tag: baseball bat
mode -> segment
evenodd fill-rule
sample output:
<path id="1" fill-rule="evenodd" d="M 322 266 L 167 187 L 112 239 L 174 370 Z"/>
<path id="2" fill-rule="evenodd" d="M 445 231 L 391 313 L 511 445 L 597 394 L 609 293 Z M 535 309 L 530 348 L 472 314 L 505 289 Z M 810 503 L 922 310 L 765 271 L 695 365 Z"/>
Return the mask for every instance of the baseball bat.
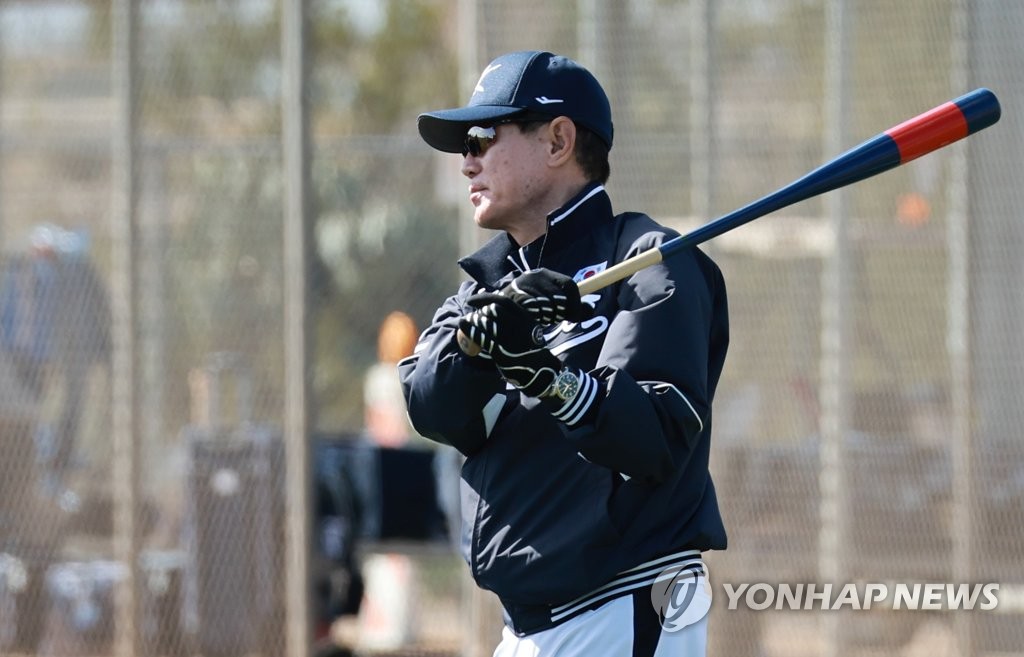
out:
<path id="1" fill-rule="evenodd" d="M 581 296 L 592 293 L 625 278 L 682 250 L 697 245 L 774 211 L 879 174 L 946 146 L 996 123 L 1001 115 L 999 101 L 990 89 L 979 88 L 897 125 L 845 152 L 793 182 L 747 205 L 720 217 L 688 233 L 640 253 L 577 284 Z M 479 347 L 460 332 L 457 338 L 461 349 L 470 356 L 479 353 Z"/>

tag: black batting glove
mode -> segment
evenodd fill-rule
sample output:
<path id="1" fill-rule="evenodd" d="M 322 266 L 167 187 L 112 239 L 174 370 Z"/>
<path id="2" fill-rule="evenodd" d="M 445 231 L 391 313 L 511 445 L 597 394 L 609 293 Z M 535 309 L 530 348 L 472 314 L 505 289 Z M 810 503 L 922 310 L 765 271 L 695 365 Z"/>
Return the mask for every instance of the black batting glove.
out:
<path id="1" fill-rule="evenodd" d="M 499 293 L 475 294 L 467 299 L 466 304 L 475 309 L 460 320 L 459 329 L 481 347 L 481 351 L 492 359 L 503 378 L 528 396 L 538 397 L 548 389 L 563 365 L 544 345 L 543 333 L 535 318 L 510 298 Z"/>
<path id="2" fill-rule="evenodd" d="M 593 316 L 594 311 L 591 306 L 582 302 L 577 285 L 572 278 L 554 271 L 542 268 L 528 271 L 520 275 L 501 290 L 501 294 L 510 298 L 531 315 L 536 323 L 547 325 L 558 323 L 567 320 L 574 322 L 583 321 Z"/>

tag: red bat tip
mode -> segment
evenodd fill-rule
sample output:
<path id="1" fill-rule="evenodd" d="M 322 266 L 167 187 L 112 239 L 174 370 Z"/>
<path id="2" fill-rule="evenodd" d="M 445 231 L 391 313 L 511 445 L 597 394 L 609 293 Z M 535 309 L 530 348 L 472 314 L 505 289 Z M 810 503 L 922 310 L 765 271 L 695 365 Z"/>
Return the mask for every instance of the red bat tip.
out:
<path id="1" fill-rule="evenodd" d="M 946 103 L 896 126 L 884 132 L 895 141 L 900 153 L 900 165 L 961 139 L 995 123 L 1000 117 L 1001 113 L 999 103 L 994 94 L 989 89 L 981 88 L 954 100 Z"/>

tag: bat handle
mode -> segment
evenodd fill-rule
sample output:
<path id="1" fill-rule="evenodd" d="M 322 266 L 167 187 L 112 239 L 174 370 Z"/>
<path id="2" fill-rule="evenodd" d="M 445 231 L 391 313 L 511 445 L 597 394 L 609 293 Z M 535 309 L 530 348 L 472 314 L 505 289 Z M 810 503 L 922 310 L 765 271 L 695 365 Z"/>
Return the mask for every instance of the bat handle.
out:
<path id="1" fill-rule="evenodd" d="M 663 254 L 659 248 L 655 247 L 638 254 L 578 283 L 579 293 L 581 297 L 599 290 L 627 277 L 647 267 L 662 262 Z M 457 333 L 457 344 L 466 355 L 473 357 L 477 356 L 481 350 L 479 346 L 459 329 Z"/>

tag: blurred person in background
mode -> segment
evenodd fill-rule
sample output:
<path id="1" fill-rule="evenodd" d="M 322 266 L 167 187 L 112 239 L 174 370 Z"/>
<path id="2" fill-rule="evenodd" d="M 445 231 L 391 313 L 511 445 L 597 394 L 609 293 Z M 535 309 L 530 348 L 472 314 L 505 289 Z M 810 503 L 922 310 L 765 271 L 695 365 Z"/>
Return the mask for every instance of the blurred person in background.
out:
<path id="1" fill-rule="evenodd" d="M 325 457 L 320 464 L 328 488 L 351 498 L 351 509 L 326 508 L 318 514 L 332 521 L 335 535 L 346 539 L 334 543 L 347 546 L 346 558 L 332 557 L 350 575 L 358 588 L 352 590 L 363 599 L 351 600 L 341 608 L 349 610 L 332 624 L 335 646 L 359 646 L 382 650 L 395 650 L 415 640 L 417 629 L 416 589 L 421 569 L 410 551 L 419 543 L 448 539 L 438 491 L 452 491 L 458 476 L 445 466 L 441 450 L 415 432 L 409 421 L 397 367 L 398 362 L 412 354 L 418 338 L 417 324 L 408 313 L 394 309 L 383 318 L 378 331 L 377 360 L 364 374 L 364 426 L 359 435 L 325 450 Z M 351 618 L 351 611 L 358 612 L 358 619 Z"/>
<path id="2" fill-rule="evenodd" d="M 397 366 L 398 362 L 412 355 L 419 335 L 415 322 L 408 314 L 396 310 L 387 315 L 381 325 L 378 337 L 378 361 L 367 371 L 364 388 L 366 432 L 374 443 L 384 448 L 427 448 L 433 451 L 432 465 L 437 487 L 437 502 L 449 531 L 458 526 L 458 470 L 462 462 L 458 451 L 426 440 L 413 429 L 409 419 Z"/>
<path id="3" fill-rule="evenodd" d="M 384 318 L 378 333 L 378 360 L 366 372 L 364 383 L 364 424 L 369 437 L 376 445 L 395 448 L 405 446 L 414 434 L 408 418 L 396 363 L 413 353 L 418 334 L 414 320 L 406 313 L 394 310 Z"/>
<path id="4" fill-rule="evenodd" d="M 35 431 L 38 457 L 47 474 L 47 485 L 59 488 L 71 468 L 90 460 L 94 466 L 106 462 L 104 451 L 108 446 L 96 444 L 101 430 L 89 431 L 89 448 L 100 453 L 84 455 L 79 441 L 107 406 L 106 400 L 90 399 L 90 393 L 106 390 L 105 386 L 88 386 L 94 367 L 108 365 L 111 353 L 109 300 L 105 286 L 89 258 L 89 239 L 84 232 L 67 230 L 51 224 L 42 224 L 33 229 L 26 254 L 14 257 L 6 266 L 0 291 L 0 343 L 16 365 L 22 383 L 37 396 L 42 408 L 42 415 Z"/>

